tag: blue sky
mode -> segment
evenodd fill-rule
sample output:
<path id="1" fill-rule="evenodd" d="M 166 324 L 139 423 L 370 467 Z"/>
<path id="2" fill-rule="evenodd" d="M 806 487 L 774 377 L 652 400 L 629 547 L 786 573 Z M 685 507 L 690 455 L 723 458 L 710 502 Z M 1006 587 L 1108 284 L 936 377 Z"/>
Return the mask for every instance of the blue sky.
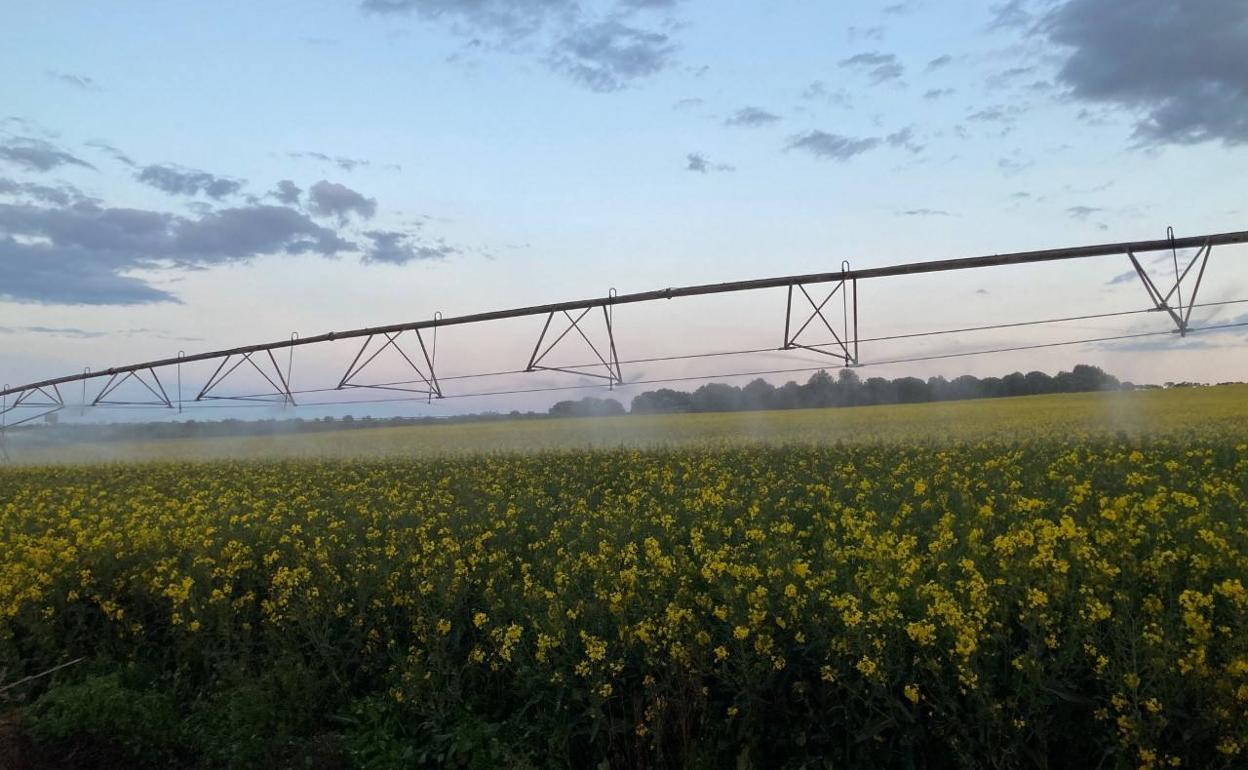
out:
<path id="1" fill-rule="evenodd" d="M 1002 3 L 719 3 L 696 0 L 370 0 L 359 2 L 10 4 L 0 44 L 0 355 L 5 379 L 16 382 L 152 357 L 367 325 L 664 286 L 871 265 L 1120 240 L 1248 229 L 1248 6 L 1233 0 L 1064 0 Z M 1130 265 L 1114 261 L 882 283 L 863 298 L 864 334 L 1143 308 L 1141 286 L 1111 281 Z M 1241 333 L 1212 335 L 1157 351 L 1106 347 L 885 367 L 863 375 L 993 373 L 1090 361 L 1137 380 L 1248 378 Z M 770 345 L 778 335 L 783 296 L 760 294 L 620 312 L 622 357 Z M 440 349 L 446 373 L 504 369 L 524 364 L 541 321 L 450 334 Z M 901 345 L 871 351 L 866 360 L 1143 329 L 1131 318 L 1121 322 Z M 1212 258 L 1203 299 L 1248 297 L 1243 253 L 1224 248 Z M 335 379 L 350 351 L 299 353 L 304 384 Z M 650 378 L 730 370 L 683 365 L 634 367 L 633 376 Z M 439 407 L 442 411 L 543 405 L 532 397 Z M 745 369 L 802 364 L 799 354 L 733 363 Z M 1226 322 L 1244 306 L 1197 311 L 1194 321 Z M 555 375 L 529 375 L 522 384 L 558 384 Z"/>

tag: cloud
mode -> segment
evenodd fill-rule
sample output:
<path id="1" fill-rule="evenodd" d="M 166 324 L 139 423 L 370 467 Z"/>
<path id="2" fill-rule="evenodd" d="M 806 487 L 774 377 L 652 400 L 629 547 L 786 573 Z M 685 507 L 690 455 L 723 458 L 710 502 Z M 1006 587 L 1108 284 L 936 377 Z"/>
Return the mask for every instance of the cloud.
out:
<path id="1" fill-rule="evenodd" d="M 757 127 L 771 124 L 782 120 L 779 116 L 760 108 L 751 106 L 747 106 L 738 110 L 724 121 L 725 126 L 746 127 Z"/>
<path id="2" fill-rule="evenodd" d="M 45 72 L 46 76 L 60 83 L 85 91 L 98 91 L 102 90 L 98 83 L 93 79 L 87 76 L 48 70 Z"/>
<path id="3" fill-rule="evenodd" d="M 1114 0 L 1070 0 L 1048 13 L 1037 26 L 1041 33 L 1067 53 L 1057 77 L 1076 99 L 1113 105 L 1138 114 L 1133 136 L 1144 144 L 1190 144 L 1217 140 L 1228 146 L 1248 144 L 1248 66 L 1244 57 L 1248 47 L 1248 4 L 1240 0 L 1138 0 L 1129 4 Z"/>
<path id="4" fill-rule="evenodd" d="M 56 186 L 51 186 L 28 182 L 20 182 L 0 177 L 0 195 L 16 197 L 27 197 L 40 202 L 63 206 L 68 205 L 73 202 L 90 200 L 81 191 L 70 185 L 63 184 Z"/>
<path id="5" fill-rule="evenodd" d="M 0 297 L 13 301 L 55 304 L 122 305 L 177 301 L 175 296 L 130 273 L 174 267 L 198 267 L 241 261 L 268 255 L 313 253 L 329 257 L 356 248 L 332 230 L 317 225 L 303 213 L 284 207 L 261 205 L 222 209 L 195 218 L 139 209 L 104 207 L 93 201 L 80 201 L 67 206 L 51 207 L 26 204 L 0 204 L 0 267 L 6 279 L 0 283 Z"/>
<path id="6" fill-rule="evenodd" d="M 1016 158 L 1003 157 L 998 160 L 997 164 L 999 169 L 1008 175 L 1012 175 L 1021 172 L 1032 165 L 1031 161 L 1024 160 Z"/>
<path id="7" fill-rule="evenodd" d="M 690 97 L 686 98 L 683 98 L 674 103 L 673 108 L 679 110 L 688 109 L 702 105 L 705 103 L 704 99 L 696 97 Z"/>
<path id="8" fill-rule="evenodd" d="M 967 116 L 967 120 L 975 122 L 988 123 L 1000 123 L 1011 124 L 1015 122 L 1016 115 L 1023 110 L 1016 105 L 994 105 L 975 111 Z"/>
<path id="9" fill-rule="evenodd" d="M 889 146 L 903 148 L 915 153 L 919 152 L 923 149 L 923 145 L 917 144 L 914 139 L 913 129 L 908 127 L 887 135 L 884 140 Z"/>
<path id="10" fill-rule="evenodd" d="M 325 153 L 310 151 L 286 153 L 288 157 L 299 159 L 305 158 L 333 164 L 342 170 L 349 172 L 361 167 L 371 166 L 370 160 L 340 156 L 331 156 Z"/>
<path id="11" fill-rule="evenodd" d="M 38 334 L 76 339 L 91 339 L 109 336 L 109 332 L 92 331 L 74 327 L 51 327 L 35 325 L 37 326 L 9 327 L 0 327 L 0 333 L 9 334 Z"/>
<path id="12" fill-rule="evenodd" d="M 557 42 L 551 51 L 548 61 L 550 67 L 597 92 L 611 92 L 625 88 L 633 81 L 657 74 L 671 63 L 676 48 L 666 35 L 629 26 L 615 19 L 576 28 Z"/>
<path id="13" fill-rule="evenodd" d="M 904 68 L 900 63 L 895 55 L 876 52 L 866 52 L 857 54 L 839 62 L 839 66 L 843 68 L 850 68 L 867 73 L 870 80 L 874 85 L 898 79 L 904 74 Z"/>
<path id="14" fill-rule="evenodd" d="M 275 189 L 268 194 L 283 204 L 290 205 L 298 205 L 302 190 L 290 180 L 280 180 L 277 184 Z"/>
<path id="15" fill-rule="evenodd" d="M 360 8 L 367 13 L 383 15 L 414 14 L 427 20 L 448 20 L 473 32 L 493 33 L 509 39 L 527 38 L 542 28 L 551 17 L 573 15 L 577 10 L 576 0 L 362 0 Z"/>
<path id="16" fill-rule="evenodd" d="M 114 146 L 106 142 L 98 140 L 85 142 L 85 146 L 100 150 L 127 166 L 134 167 L 138 165 L 133 159 Z"/>
<path id="17" fill-rule="evenodd" d="M 792 136 L 786 145 L 785 150 L 800 150 L 811 154 L 819 158 L 841 161 L 845 161 L 880 146 L 881 140 L 877 137 L 857 138 L 834 134 L 818 130 L 813 130 L 808 132 Z"/>
<path id="18" fill-rule="evenodd" d="M 94 169 L 93 165 L 44 140 L 31 137 L 15 137 L 0 143 L 0 159 L 28 171 L 46 172 L 62 166 L 77 166 Z"/>
<path id="19" fill-rule="evenodd" d="M 900 212 L 905 216 L 919 216 L 923 217 L 938 216 L 944 217 L 953 216 L 950 212 L 938 209 L 921 208 Z"/>
<path id="20" fill-rule="evenodd" d="M 932 72 L 942 68 L 953 62 L 953 56 L 946 54 L 934 58 L 929 61 L 925 67 L 925 71 Z"/>
<path id="21" fill-rule="evenodd" d="M 951 88 L 943 88 L 939 89 L 930 89 L 923 94 L 923 99 L 933 100 L 953 95 L 956 91 Z"/>
<path id="22" fill-rule="evenodd" d="M 735 167 L 729 164 L 711 162 L 706 156 L 699 153 L 690 153 L 686 156 L 687 160 L 686 170 L 692 172 L 705 174 L 712 171 L 721 172 L 728 172 L 735 171 Z"/>
<path id="23" fill-rule="evenodd" d="M 440 260 L 460 252 L 459 250 L 440 241 L 432 245 L 418 242 L 415 234 L 396 231 L 370 230 L 363 233 L 373 244 L 364 253 L 362 259 L 363 263 L 403 265 L 413 261 Z"/>
<path id="24" fill-rule="evenodd" d="M 344 225 L 352 213 L 362 219 L 371 219 L 376 213 L 377 204 L 375 199 L 369 198 L 352 189 L 337 183 L 321 180 L 312 185 L 308 190 L 308 210 L 314 215 L 320 217 L 336 217 Z"/>
<path id="25" fill-rule="evenodd" d="M 152 286 L 142 279 L 122 274 L 126 270 L 136 268 L 123 260 L 74 246 L 60 247 L 52 245 L 20 243 L 12 238 L 0 236 L 0 265 L 4 265 L 6 278 L 0 285 L 0 299 L 25 303 L 87 305 L 131 305 L 177 301 L 173 295 Z"/>
<path id="26" fill-rule="evenodd" d="M 1078 220 L 1086 220 L 1092 214 L 1103 211 L 1102 208 L 1079 205 L 1066 208 L 1067 214 Z"/>
<path id="27" fill-rule="evenodd" d="M 885 15 L 905 15 L 917 10 L 920 4 L 919 0 L 902 0 L 901 2 L 897 2 L 883 7 L 882 12 Z"/>
<path id="28" fill-rule="evenodd" d="M 851 100 L 848 92 L 842 88 L 835 91 L 830 91 L 825 83 L 820 80 L 814 80 L 800 93 L 801 99 L 822 101 L 839 106 L 849 106 Z"/>
<path id="29" fill-rule="evenodd" d="M 1108 281 L 1104 284 L 1108 286 L 1119 285 L 1131 282 L 1136 279 L 1138 274 L 1133 270 L 1119 274 Z"/>
<path id="30" fill-rule="evenodd" d="M 620 0 L 621 7 L 636 9 L 671 9 L 676 7 L 683 0 Z"/>
<path id="31" fill-rule="evenodd" d="M 190 169 L 185 169 L 169 164 L 154 164 L 143 167 L 135 178 L 140 182 L 171 195 L 179 195 L 194 196 L 203 193 L 216 200 L 239 193 L 243 185 L 242 181 L 216 176 L 207 172 Z"/>

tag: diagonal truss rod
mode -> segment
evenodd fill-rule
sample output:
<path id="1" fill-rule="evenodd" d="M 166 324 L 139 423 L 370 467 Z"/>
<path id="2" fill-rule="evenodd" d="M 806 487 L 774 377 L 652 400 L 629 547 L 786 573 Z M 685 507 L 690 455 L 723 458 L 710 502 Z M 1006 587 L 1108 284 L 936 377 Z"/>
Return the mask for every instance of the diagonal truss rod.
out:
<path id="1" fill-rule="evenodd" d="M 49 386 L 36 386 L 20 389 L 5 388 L 0 401 L 0 435 L 8 428 L 12 428 L 40 419 L 64 409 L 65 403 L 58 386 L 54 384 Z M 10 415 L 25 415 L 17 419 L 10 419 Z M 12 394 L 16 396 L 10 403 L 7 396 Z"/>
<path id="2" fill-rule="evenodd" d="M 174 404 L 165 390 L 154 368 L 147 368 L 147 372 L 152 382 L 146 381 L 140 371 L 133 371 L 111 375 L 99 393 L 89 405 L 94 406 L 102 404 L 115 405 L 134 405 L 143 406 L 158 405 L 174 409 Z M 111 400 L 109 397 L 126 382 L 132 379 L 140 383 L 157 401 L 123 401 Z"/>
<path id="3" fill-rule="evenodd" d="M 285 374 L 270 349 L 262 351 L 266 353 L 273 372 L 272 376 L 253 359 L 254 351 L 228 355 L 223 358 L 217 368 L 196 397 L 195 401 L 218 399 L 227 400 L 274 402 L 274 396 L 280 397 L 282 403 L 297 405 Z M 209 395 L 213 390 L 245 363 L 249 365 L 265 379 L 274 390 L 273 394 L 263 394 L 255 396 L 225 396 Z M 227 365 L 236 357 L 237 361 L 227 369 Z"/>
<path id="4" fill-rule="evenodd" d="M 605 356 L 599 349 L 582 328 L 581 323 L 591 311 L 590 307 L 584 308 L 575 318 L 566 310 L 560 311 L 570 325 L 543 349 L 542 345 L 546 338 L 556 313 L 552 311 L 547 317 L 539 337 L 524 371 L 555 371 L 585 376 L 607 380 L 612 385 L 624 383 L 614 336 L 612 313 L 606 305 L 602 309 L 605 327 L 608 339 Z M 606 374 L 590 370 L 541 365 L 548 354 L 574 329 L 596 357 L 600 365 L 606 370 Z"/>
<path id="5" fill-rule="evenodd" d="M 337 385 L 336 389 L 341 390 L 347 388 L 364 388 L 421 393 L 430 397 L 442 398 L 443 394 L 435 372 L 434 362 L 419 330 L 414 330 L 428 373 L 428 375 L 398 343 L 397 339 L 403 332 L 383 332 L 379 335 L 369 335 L 366 339 Z M 391 348 L 396 351 L 425 386 L 424 390 L 402 387 L 395 383 L 362 384 L 352 381 L 357 376 L 386 350 Z M 368 350 L 375 336 L 385 337 L 386 342 L 379 346 L 361 363 L 361 359 Z"/>
<path id="6" fill-rule="evenodd" d="M 1190 327 L 1190 320 L 1213 246 L 1212 239 L 1207 239 L 1197 250 L 1180 274 L 1177 269 L 1177 251 L 1175 255 L 1176 276 L 1173 284 L 1164 295 L 1132 250 L 1127 253 L 1133 267 L 1140 278 L 1156 310 L 1166 312 L 1174 322 L 1180 336 L 1185 336 Z M 1193 286 L 1190 291 L 1185 305 L 1182 294 L 1183 282 L 1198 262 L 1200 266 Z M 1170 304 L 1171 297 L 1176 297 L 1176 303 Z"/>
<path id="7" fill-rule="evenodd" d="M 787 350 L 798 348 L 843 360 L 845 366 L 857 365 L 858 360 L 857 305 L 857 291 L 856 280 L 850 279 L 837 282 L 823 300 L 817 303 L 803 284 L 790 284 L 787 293 L 784 342 L 782 349 Z M 807 318 L 795 332 L 791 332 L 794 291 L 795 286 L 812 309 Z M 816 319 L 831 336 L 834 342 L 815 345 L 798 342 L 799 338 Z M 825 308 L 839 292 L 841 297 L 842 329 L 839 334 L 826 315 Z M 850 295 L 852 285 L 853 325 L 850 325 Z M 850 273 L 848 262 L 842 262 L 842 274 Z M 839 352 L 825 349 L 829 347 L 839 348 Z"/>
<path id="8" fill-rule="evenodd" d="M 832 333 L 834 342 L 823 345 L 807 345 L 785 330 L 786 347 L 832 348 L 832 354 L 851 363 L 858 360 L 856 324 L 849 326 L 850 309 L 843 304 L 844 321 L 839 331 L 824 312 L 831 298 L 816 304 L 807 288 L 819 284 L 836 284 L 831 294 L 840 293 L 845 304 L 846 283 L 852 287 L 854 319 L 857 315 L 857 281 L 867 279 L 1002 266 L 1126 255 L 1132 260 L 1157 308 L 1168 313 L 1182 335 L 1187 332 L 1196 290 L 1172 304 L 1171 296 L 1183 293 L 1179 285 L 1196 263 L 1194 259 L 1169 291 L 1162 293 L 1139 264 L 1138 254 L 1194 248 L 1199 250 L 1200 268 L 1195 279 L 1198 290 L 1210 250 L 1215 246 L 1248 243 L 1248 230 L 1179 238 L 1125 242 L 921 262 L 854 270 L 843 264 L 840 271 L 687 286 L 502 310 L 335 332 L 168 358 L 86 372 L 0 389 L 0 396 L 18 396 L 27 391 L 100 378 L 112 378 L 134 372 L 155 373 L 156 369 L 200 362 L 219 362 L 215 372 L 195 400 L 228 397 L 210 395 L 219 384 L 241 366 L 248 365 L 263 375 L 274 392 L 250 400 L 271 400 L 275 396 L 294 404 L 289 378 L 277 364 L 272 351 L 342 340 L 387 335 L 390 343 L 399 333 L 531 316 L 546 316 L 547 324 L 535 355 L 530 357 L 531 371 L 543 368 L 541 344 L 555 315 L 574 321 L 562 336 L 574 331 L 588 339 L 581 325 L 593 308 L 603 308 L 609 342 L 604 351 L 591 345 L 606 374 L 593 373 L 612 382 L 621 382 L 618 358 L 614 352 L 614 330 L 610 313 L 616 305 L 752 290 L 799 287 L 805 298 L 817 312 L 807 322 Z M 430 389 L 441 395 L 429 358 L 426 362 Z M 344 387 L 354 383 L 348 378 Z"/>

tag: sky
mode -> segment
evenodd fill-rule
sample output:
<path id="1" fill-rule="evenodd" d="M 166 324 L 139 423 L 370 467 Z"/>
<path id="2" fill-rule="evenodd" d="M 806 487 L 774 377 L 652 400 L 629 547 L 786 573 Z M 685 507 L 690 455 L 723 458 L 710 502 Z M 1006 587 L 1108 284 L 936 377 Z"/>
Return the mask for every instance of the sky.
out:
<path id="1" fill-rule="evenodd" d="M 1085 244 L 1248 230 L 1248 5 L 1238 0 L 1009 0 L 1005 2 L 712 2 L 708 0 L 380 0 L 305 3 L 6 3 L 0 57 L 0 378 L 13 384 L 156 358 L 352 328 L 672 286 L 821 271 Z M 896 359 L 1167 329 L 1160 313 L 870 344 L 861 351 L 862 376 L 993 375 L 1089 362 L 1135 382 L 1248 379 L 1247 330 L 1237 327 L 1199 334 L 891 364 Z M 1147 295 L 1124 258 L 880 280 L 860 286 L 860 334 L 865 337 L 1147 308 Z M 774 290 L 616 309 L 613 327 L 622 360 L 780 346 L 785 292 Z M 596 379 L 552 372 L 453 381 L 457 374 L 523 369 L 541 330 L 541 317 L 442 330 L 435 362 L 447 395 L 568 386 L 577 397 Z M 705 360 L 635 363 L 622 368 L 626 383 L 733 373 L 818 367 L 828 359 L 800 350 Z M 485 409 L 543 408 L 564 392 L 309 408 L 304 414 L 448 414 Z M 295 389 L 336 385 L 359 345 L 302 348 L 287 362 Z M 1248 298 L 1248 249 L 1216 248 L 1201 288 L 1202 303 Z M 1195 308 L 1193 326 L 1248 322 L 1248 303 Z M 594 356 L 574 335 L 552 352 L 552 365 L 581 364 Z M 368 374 L 383 383 L 410 372 L 391 350 Z M 191 399 L 214 368 L 188 365 L 180 375 Z M 249 394 L 262 380 L 244 368 L 220 393 Z M 1149 255 L 1148 267 L 1173 282 L 1173 256 Z M 619 387 L 622 400 L 656 384 Z M 346 397 L 311 393 L 305 403 Z M 809 376 L 778 371 L 773 382 Z M 586 332 L 601 347 L 601 323 Z"/>

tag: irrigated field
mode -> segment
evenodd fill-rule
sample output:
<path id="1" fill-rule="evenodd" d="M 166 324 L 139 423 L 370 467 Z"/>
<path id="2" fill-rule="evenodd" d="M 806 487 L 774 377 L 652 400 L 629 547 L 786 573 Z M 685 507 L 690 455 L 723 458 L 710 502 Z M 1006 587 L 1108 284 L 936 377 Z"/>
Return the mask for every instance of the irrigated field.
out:
<path id="1" fill-rule="evenodd" d="M 0 471 L 0 666 L 9 681 L 83 655 L 88 660 L 24 688 L 23 728 L 50 750 L 209 766 L 407 766 L 988 767 L 1243 767 L 1248 735 L 1248 408 L 1242 387 L 1118 396 L 1075 396 L 896 408 L 363 431 L 289 440 L 301 452 L 345 454 L 365 447 L 378 457 L 17 467 Z M 538 434 L 559 447 L 599 446 L 531 453 L 388 457 L 412 448 L 532 447 Z"/>

